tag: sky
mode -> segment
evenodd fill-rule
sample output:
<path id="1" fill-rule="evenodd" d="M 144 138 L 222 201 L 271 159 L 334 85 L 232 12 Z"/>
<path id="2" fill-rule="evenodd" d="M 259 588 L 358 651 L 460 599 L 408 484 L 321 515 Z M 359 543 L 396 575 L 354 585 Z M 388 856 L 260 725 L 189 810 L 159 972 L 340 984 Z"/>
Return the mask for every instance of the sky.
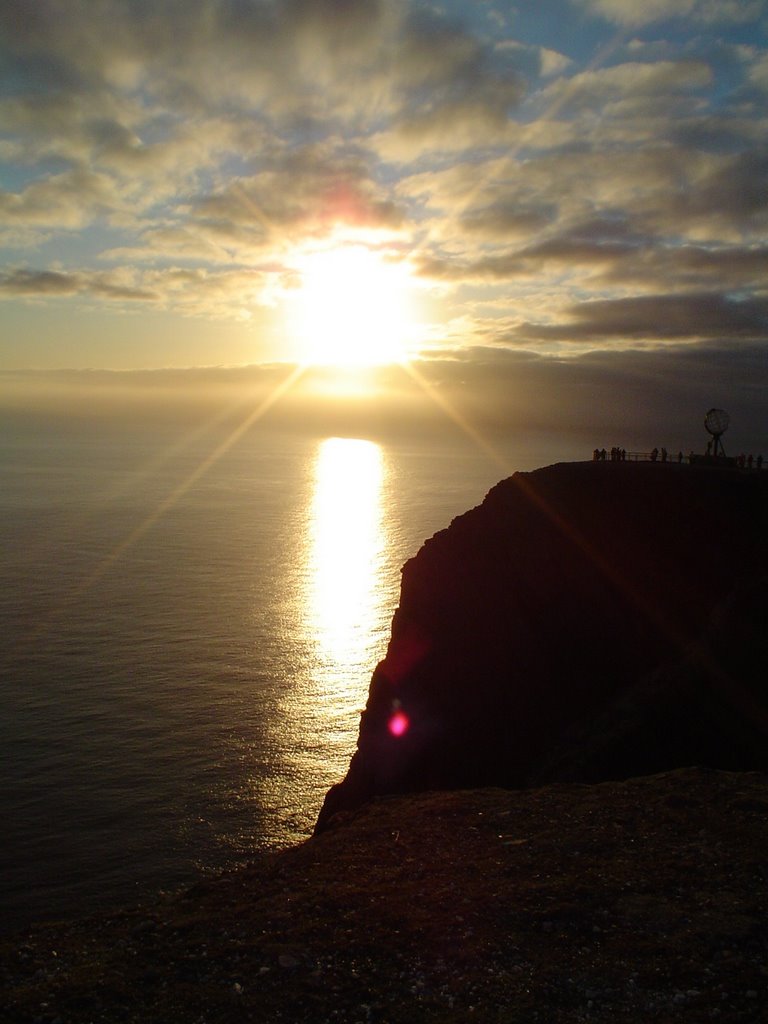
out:
<path id="1" fill-rule="evenodd" d="M 373 0 L 4 0 L 0 10 L 0 368 L 6 381 L 31 373 L 156 372 L 167 385 L 186 369 L 199 386 L 240 366 L 251 383 L 260 365 L 271 381 L 275 364 L 330 362 L 412 359 L 425 389 L 464 393 L 463 415 L 484 410 L 529 423 L 582 422 L 607 430 L 625 415 L 633 430 L 700 420 L 711 405 L 728 408 L 746 443 L 768 444 L 764 412 L 768 367 L 768 0 L 446 0 L 434 3 Z"/>

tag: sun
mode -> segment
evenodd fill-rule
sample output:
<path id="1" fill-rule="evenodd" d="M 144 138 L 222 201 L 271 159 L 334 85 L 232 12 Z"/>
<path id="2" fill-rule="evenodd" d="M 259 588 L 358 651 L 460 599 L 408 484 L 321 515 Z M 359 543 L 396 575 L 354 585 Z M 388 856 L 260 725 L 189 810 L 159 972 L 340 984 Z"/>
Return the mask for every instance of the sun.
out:
<path id="1" fill-rule="evenodd" d="M 306 253 L 295 261 L 301 284 L 294 296 L 290 328 L 301 361 L 308 364 L 347 367 L 363 367 L 403 361 L 415 336 L 414 282 L 407 264 L 363 245 L 343 245 Z"/>

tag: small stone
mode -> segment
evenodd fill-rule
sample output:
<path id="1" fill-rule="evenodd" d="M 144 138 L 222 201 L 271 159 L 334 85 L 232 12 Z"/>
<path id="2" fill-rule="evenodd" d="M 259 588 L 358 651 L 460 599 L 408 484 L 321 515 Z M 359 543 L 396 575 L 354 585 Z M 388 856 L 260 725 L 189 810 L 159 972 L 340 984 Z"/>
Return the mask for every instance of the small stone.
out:
<path id="1" fill-rule="evenodd" d="M 279 966 L 286 969 L 291 969 L 297 967 L 299 964 L 299 960 L 295 957 L 289 954 L 281 954 L 278 959 Z"/>

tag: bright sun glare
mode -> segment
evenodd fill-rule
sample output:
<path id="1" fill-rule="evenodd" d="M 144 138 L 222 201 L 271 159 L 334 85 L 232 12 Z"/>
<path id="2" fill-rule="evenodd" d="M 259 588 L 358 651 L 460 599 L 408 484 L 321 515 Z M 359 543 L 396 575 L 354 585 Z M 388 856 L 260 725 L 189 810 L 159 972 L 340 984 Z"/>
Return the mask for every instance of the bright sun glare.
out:
<path id="1" fill-rule="evenodd" d="M 414 283 L 407 265 L 385 257 L 364 245 L 347 245 L 309 253 L 296 262 L 302 283 L 295 297 L 293 328 L 301 359 L 305 363 L 341 366 L 372 366 L 400 361 L 406 358 L 415 334 L 414 311 Z"/>

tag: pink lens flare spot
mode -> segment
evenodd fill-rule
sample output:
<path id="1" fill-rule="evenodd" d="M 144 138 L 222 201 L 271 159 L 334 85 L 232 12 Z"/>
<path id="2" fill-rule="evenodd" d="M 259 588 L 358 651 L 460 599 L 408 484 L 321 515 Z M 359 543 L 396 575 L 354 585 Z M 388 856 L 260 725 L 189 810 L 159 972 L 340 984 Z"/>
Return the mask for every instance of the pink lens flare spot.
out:
<path id="1" fill-rule="evenodd" d="M 409 729 L 409 720 L 407 715 L 401 711 L 396 711 L 389 720 L 388 724 L 388 728 L 391 734 L 395 737 L 401 737 Z"/>

